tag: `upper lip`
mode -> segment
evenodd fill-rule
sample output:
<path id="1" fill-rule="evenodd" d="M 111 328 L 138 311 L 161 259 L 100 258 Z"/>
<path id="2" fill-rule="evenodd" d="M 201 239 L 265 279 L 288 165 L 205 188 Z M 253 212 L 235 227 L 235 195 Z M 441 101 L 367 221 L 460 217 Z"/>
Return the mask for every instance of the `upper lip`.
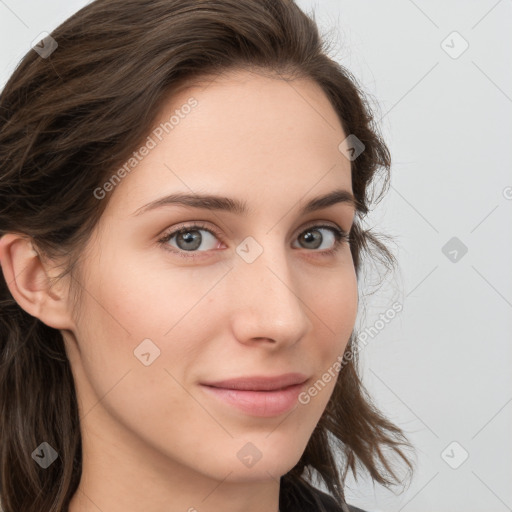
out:
<path id="1" fill-rule="evenodd" d="M 300 373 L 290 373 L 276 376 L 261 376 L 243 377 L 211 382 L 202 382 L 203 385 L 220 388 L 253 391 L 268 391 L 282 389 L 290 386 L 304 383 L 309 378 L 305 375 Z"/>

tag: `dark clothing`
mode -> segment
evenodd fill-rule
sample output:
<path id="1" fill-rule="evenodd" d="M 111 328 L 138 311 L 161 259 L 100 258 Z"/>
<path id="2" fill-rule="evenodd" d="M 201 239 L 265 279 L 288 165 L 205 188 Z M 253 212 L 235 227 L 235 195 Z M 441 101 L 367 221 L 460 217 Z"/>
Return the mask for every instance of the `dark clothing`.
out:
<path id="1" fill-rule="evenodd" d="M 279 512 L 366 512 L 356 507 L 349 505 L 344 501 L 340 502 L 335 499 L 326 493 L 319 490 L 303 481 L 299 483 L 282 476 L 281 483 L 279 505 Z"/>

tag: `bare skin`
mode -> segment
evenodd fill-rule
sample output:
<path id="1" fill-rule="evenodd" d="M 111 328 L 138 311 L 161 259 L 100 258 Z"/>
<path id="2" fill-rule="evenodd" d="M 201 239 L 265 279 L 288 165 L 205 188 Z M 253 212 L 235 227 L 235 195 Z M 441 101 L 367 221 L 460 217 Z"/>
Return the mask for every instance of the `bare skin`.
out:
<path id="1" fill-rule="evenodd" d="M 156 127 L 192 96 L 199 102 L 112 191 L 106 209 L 83 254 L 80 285 L 85 289 L 78 316 L 73 314 L 68 277 L 49 287 L 49 277 L 57 274 L 55 263 L 41 258 L 23 235 L 7 233 L 0 241 L 0 262 L 13 296 L 24 309 L 63 334 L 76 385 L 79 403 L 84 460 L 81 484 L 70 505 L 69 512 L 261 512 L 278 511 L 279 479 L 298 462 L 334 388 L 334 378 L 306 404 L 296 403 L 291 410 L 267 418 L 247 413 L 212 396 L 200 383 L 244 376 L 274 376 L 297 371 L 307 375 L 306 390 L 324 374 L 346 347 L 357 313 L 357 281 L 348 242 L 342 239 L 338 247 L 331 227 L 350 231 L 355 209 L 347 200 L 305 214 L 299 211 L 308 201 L 339 189 L 352 193 L 350 163 L 337 148 L 346 136 L 330 103 L 316 83 L 305 80 L 286 81 L 244 71 L 226 73 L 210 83 L 184 89 L 166 103 Z M 247 214 L 170 204 L 135 215 L 146 204 L 173 193 L 214 194 L 246 202 Z M 189 230 L 188 243 L 175 237 L 159 243 L 165 234 L 200 222 L 202 227 Z M 250 468 L 239 453 L 244 448 L 262 456 Z M 193 250 L 187 250 L 193 238 L 201 243 Z M 149 340 L 137 356 L 133 354 L 144 340 Z M 309 227 L 318 240 L 306 236 Z"/>

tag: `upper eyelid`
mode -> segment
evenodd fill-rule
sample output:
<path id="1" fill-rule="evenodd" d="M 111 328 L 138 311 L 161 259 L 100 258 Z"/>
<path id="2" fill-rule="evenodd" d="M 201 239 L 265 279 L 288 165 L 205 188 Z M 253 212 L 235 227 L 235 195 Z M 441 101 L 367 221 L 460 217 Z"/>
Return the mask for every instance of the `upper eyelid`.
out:
<path id="1" fill-rule="evenodd" d="M 189 223 L 179 227 L 166 229 L 158 238 L 164 238 L 170 235 L 175 235 L 181 231 L 189 229 L 192 230 L 197 228 L 208 231 L 215 236 L 222 237 L 221 233 L 217 229 L 212 227 L 207 223 L 203 221 L 190 221 Z M 350 230 L 348 231 L 345 230 L 335 222 L 331 221 L 321 221 L 317 220 L 308 222 L 303 226 L 299 228 L 299 233 L 313 227 L 321 227 L 338 229 L 344 233 L 348 234 Z M 332 226 L 328 225 L 332 223 Z"/>

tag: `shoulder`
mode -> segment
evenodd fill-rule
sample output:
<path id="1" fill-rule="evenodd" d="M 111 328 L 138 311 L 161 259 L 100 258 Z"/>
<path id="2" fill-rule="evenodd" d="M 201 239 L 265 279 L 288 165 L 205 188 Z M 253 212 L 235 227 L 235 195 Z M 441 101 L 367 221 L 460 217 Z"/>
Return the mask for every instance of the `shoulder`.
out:
<path id="1" fill-rule="evenodd" d="M 304 481 L 290 480 L 286 478 L 281 478 L 280 512 L 367 512 L 359 508 L 350 505 L 345 502 L 341 503 L 333 497 Z"/>
<path id="2" fill-rule="evenodd" d="M 312 490 L 319 498 L 326 512 L 368 512 L 359 508 L 346 503 L 342 505 L 331 496 L 326 493 L 321 491 L 317 489 Z"/>

